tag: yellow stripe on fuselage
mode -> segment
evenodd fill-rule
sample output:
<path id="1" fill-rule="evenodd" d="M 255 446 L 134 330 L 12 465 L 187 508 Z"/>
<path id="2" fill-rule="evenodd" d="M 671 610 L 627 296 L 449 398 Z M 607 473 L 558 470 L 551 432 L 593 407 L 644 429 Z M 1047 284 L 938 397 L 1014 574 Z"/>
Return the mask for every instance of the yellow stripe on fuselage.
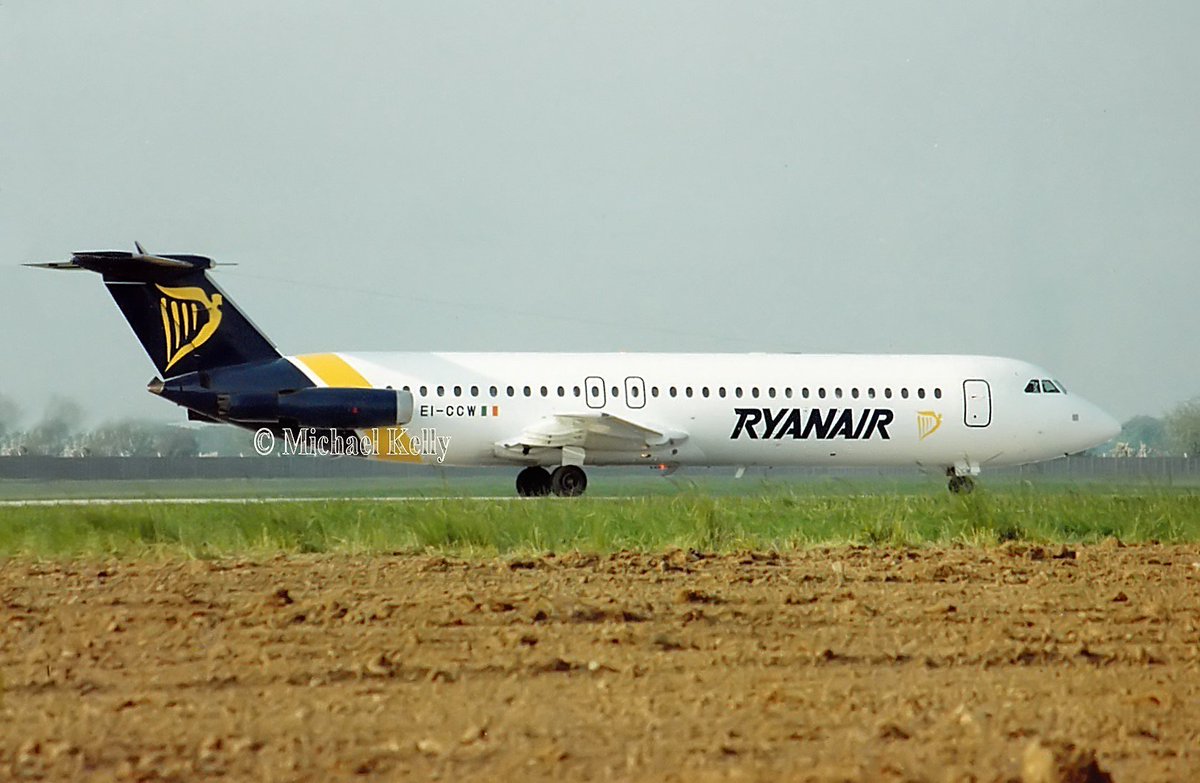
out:
<path id="1" fill-rule="evenodd" d="M 373 388 L 366 378 L 344 359 L 335 353 L 299 355 L 295 358 L 301 362 L 326 386 L 336 388 Z M 364 431 L 373 441 L 375 459 L 400 462 L 421 463 L 421 457 L 412 453 L 411 444 L 406 430 L 402 427 L 385 427 Z M 400 445 L 399 449 L 392 449 L 393 440 Z"/>
<path id="2" fill-rule="evenodd" d="M 302 362 L 327 386 L 337 388 L 372 388 L 364 376 L 338 355 L 330 353 L 298 356 L 297 359 Z"/>

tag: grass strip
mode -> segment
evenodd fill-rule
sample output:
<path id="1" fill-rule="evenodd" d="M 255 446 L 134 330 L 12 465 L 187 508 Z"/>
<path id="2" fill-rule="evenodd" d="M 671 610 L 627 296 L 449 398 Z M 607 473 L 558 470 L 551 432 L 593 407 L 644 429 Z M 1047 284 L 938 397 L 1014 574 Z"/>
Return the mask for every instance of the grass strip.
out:
<path id="1" fill-rule="evenodd" d="M 980 492 L 968 496 L 883 494 L 865 495 L 774 494 L 758 496 L 723 496 L 689 493 L 628 499 L 548 499 L 500 501 L 457 499 L 393 503 L 371 500 L 7 508 L 0 511 L 0 557 L 57 559 L 84 556 L 204 558 L 285 553 L 353 553 L 426 552 L 468 557 L 569 550 L 603 553 L 621 550 L 656 551 L 674 547 L 704 551 L 775 550 L 844 544 L 912 546 L 960 544 L 986 546 L 1012 541 L 1046 544 L 1089 543 L 1113 537 L 1127 543 L 1183 543 L 1200 541 L 1200 494 L 1181 492 Z"/>

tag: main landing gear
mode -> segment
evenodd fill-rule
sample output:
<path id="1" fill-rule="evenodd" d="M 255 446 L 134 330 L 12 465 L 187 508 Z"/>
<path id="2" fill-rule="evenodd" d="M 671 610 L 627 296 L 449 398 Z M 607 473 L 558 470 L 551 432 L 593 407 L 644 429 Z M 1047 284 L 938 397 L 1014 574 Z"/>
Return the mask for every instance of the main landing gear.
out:
<path id="1" fill-rule="evenodd" d="M 975 487 L 973 479 L 969 476 L 965 476 L 951 475 L 948 482 L 949 491 L 954 494 L 967 494 L 972 493 Z"/>
<path id="2" fill-rule="evenodd" d="M 522 497 L 535 497 L 546 496 L 552 493 L 562 497 L 575 497 L 583 494 L 587 486 L 587 477 L 583 469 L 575 465 L 563 465 L 554 469 L 552 473 L 539 466 L 525 467 L 516 477 L 516 487 L 518 495 Z"/>

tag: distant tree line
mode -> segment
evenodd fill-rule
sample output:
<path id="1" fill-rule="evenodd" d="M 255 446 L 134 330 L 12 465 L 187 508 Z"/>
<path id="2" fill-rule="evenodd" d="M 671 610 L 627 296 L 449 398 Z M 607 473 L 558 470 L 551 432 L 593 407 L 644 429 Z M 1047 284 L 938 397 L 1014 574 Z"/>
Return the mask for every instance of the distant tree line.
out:
<path id="1" fill-rule="evenodd" d="M 1165 417 L 1164 422 L 1170 445 L 1175 454 L 1194 456 L 1200 455 L 1200 397 L 1196 397 L 1177 406 Z"/>
<path id="2" fill-rule="evenodd" d="M 1122 430 L 1113 443 L 1102 446 L 1096 451 L 1113 456 L 1187 456 L 1192 457 L 1200 455 L 1200 396 L 1177 405 L 1162 418 L 1145 415 L 1134 416 L 1122 425 Z"/>
<path id="3" fill-rule="evenodd" d="M 234 427 L 207 425 L 202 426 L 128 419 L 105 422 L 93 428 L 84 427 L 85 411 L 76 401 L 60 397 L 50 398 L 41 418 L 29 427 L 22 427 L 21 409 L 14 401 L 0 394 L 0 456 L 54 456 L 77 457 L 99 456 L 146 457 L 182 457 L 206 455 L 249 456 L 255 455 L 249 433 Z"/>

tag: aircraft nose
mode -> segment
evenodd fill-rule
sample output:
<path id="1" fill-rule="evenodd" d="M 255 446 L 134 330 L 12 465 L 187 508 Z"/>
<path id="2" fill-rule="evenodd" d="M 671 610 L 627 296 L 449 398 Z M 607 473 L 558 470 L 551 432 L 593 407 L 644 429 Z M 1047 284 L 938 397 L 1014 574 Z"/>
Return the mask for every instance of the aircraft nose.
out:
<path id="1" fill-rule="evenodd" d="M 1074 425 L 1072 429 L 1074 433 L 1072 447 L 1067 453 L 1082 452 L 1110 441 L 1120 433 L 1122 428 L 1117 420 L 1094 404 L 1077 396 L 1071 396 L 1072 421 Z"/>
<path id="2" fill-rule="evenodd" d="M 1083 406 L 1082 417 L 1088 437 L 1089 442 L 1088 447 L 1096 446 L 1110 441 L 1120 433 L 1122 428 L 1120 422 L 1115 418 L 1092 403 L 1087 403 Z"/>

